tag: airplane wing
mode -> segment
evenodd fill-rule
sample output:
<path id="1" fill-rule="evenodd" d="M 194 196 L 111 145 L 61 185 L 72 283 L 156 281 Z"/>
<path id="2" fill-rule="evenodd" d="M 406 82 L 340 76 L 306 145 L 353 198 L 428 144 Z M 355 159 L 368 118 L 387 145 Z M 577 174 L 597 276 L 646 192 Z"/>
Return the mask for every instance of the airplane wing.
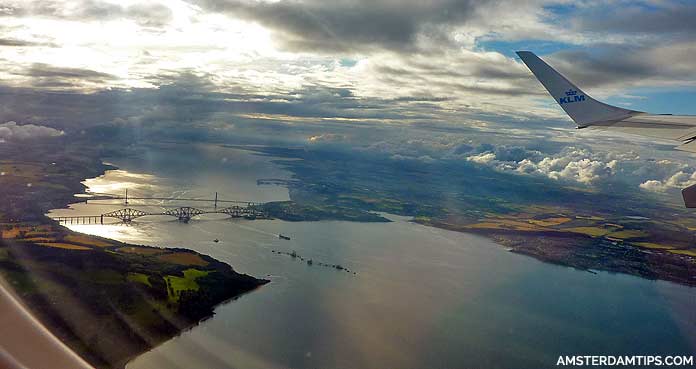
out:
<path id="1" fill-rule="evenodd" d="M 644 113 L 639 113 L 625 119 L 611 122 L 602 122 L 589 125 L 588 127 L 606 128 L 610 130 L 649 137 L 677 141 L 678 145 L 675 149 L 692 152 L 696 152 L 696 143 L 693 142 L 696 137 L 696 116 L 657 115 Z"/>
<path id="2" fill-rule="evenodd" d="M 578 128 L 587 128 L 604 129 L 649 137 L 675 141 L 676 149 L 696 153 L 696 116 L 658 115 L 622 108 L 606 104 L 596 100 L 591 97 L 533 53 L 528 51 L 518 51 L 517 54 L 562 108 L 576 124 Z M 696 208 L 696 185 L 683 189 L 682 193 L 686 206 L 690 208 Z"/>
<path id="3" fill-rule="evenodd" d="M 93 368 L 47 330 L 27 309 L 12 292 L 10 288 L 6 288 L 5 282 L 0 277 L 0 327 L 2 327 L 2 334 L 0 334 L 0 368 L 7 369 L 49 368 L 62 369 L 89 369 Z"/>

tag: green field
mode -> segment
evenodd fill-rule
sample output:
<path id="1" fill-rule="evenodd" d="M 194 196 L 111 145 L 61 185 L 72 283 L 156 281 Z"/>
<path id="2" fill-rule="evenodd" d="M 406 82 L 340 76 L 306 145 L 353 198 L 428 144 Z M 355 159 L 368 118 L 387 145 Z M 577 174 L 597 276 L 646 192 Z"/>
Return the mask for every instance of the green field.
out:
<path id="1" fill-rule="evenodd" d="M 164 277 L 167 285 L 168 297 L 171 302 L 178 302 L 182 291 L 191 290 L 196 291 L 200 288 L 196 281 L 197 279 L 208 275 L 211 271 L 204 271 L 196 269 L 187 269 L 183 271 L 183 277 L 169 275 Z"/>
<path id="2" fill-rule="evenodd" d="M 130 272 L 132 273 L 128 273 L 127 278 L 128 281 L 137 282 L 137 283 L 141 283 L 150 287 L 152 287 L 152 286 L 149 280 L 149 276 L 145 274 L 141 273 Z"/>

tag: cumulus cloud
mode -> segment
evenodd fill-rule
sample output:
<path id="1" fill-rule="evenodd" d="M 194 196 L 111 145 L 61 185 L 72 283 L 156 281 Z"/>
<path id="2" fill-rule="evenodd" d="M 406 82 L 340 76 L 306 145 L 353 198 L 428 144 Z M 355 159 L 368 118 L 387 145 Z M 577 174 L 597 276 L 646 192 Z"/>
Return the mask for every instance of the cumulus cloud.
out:
<path id="1" fill-rule="evenodd" d="M 696 172 L 691 168 L 686 168 L 677 172 L 667 178 L 661 180 L 655 179 L 648 180 L 640 184 L 639 187 L 645 190 L 655 192 L 666 192 L 672 190 L 681 189 L 696 184 Z"/>
<path id="2" fill-rule="evenodd" d="M 1 124 L 0 125 L 0 140 L 5 141 L 23 140 L 48 137 L 54 137 L 63 135 L 65 132 L 44 126 L 31 124 L 19 125 L 15 121 L 11 121 Z"/>
<path id="3" fill-rule="evenodd" d="M 546 176 L 551 179 L 588 184 L 613 176 L 618 160 L 609 160 L 605 157 L 580 148 L 570 147 L 557 154 L 546 156 L 539 151 L 515 147 L 511 148 L 502 146 L 490 151 L 472 154 L 465 159 L 471 162 L 487 165 L 501 171 L 516 172 L 522 174 Z"/>
<path id="4" fill-rule="evenodd" d="M 446 154 L 443 158 L 461 160 L 490 167 L 498 171 L 516 174 L 539 176 L 568 183 L 574 183 L 592 186 L 602 186 L 612 183 L 620 183 L 631 188 L 639 188 L 646 191 L 662 193 L 680 190 L 696 183 L 696 168 L 689 166 L 690 159 L 686 157 L 678 159 L 654 159 L 643 157 L 631 149 L 623 147 L 618 150 L 600 150 L 594 151 L 588 148 L 574 147 L 567 147 L 555 153 L 548 153 L 538 150 L 514 146 L 497 146 L 485 144 L 474 147 L 466 146 L 467 150 L 457 155 Z M 680 157 L 678 152 L 675 156 Z"/>
<path id="5" fill-rule="evenodd" d="M 496 156 L 494 153 L 490 152 L 485 152 L 475 155 L 470 156 L 466 159 L 469 161 L 480 164 L 488 164 L 492 162 L 496 161 Z"/>

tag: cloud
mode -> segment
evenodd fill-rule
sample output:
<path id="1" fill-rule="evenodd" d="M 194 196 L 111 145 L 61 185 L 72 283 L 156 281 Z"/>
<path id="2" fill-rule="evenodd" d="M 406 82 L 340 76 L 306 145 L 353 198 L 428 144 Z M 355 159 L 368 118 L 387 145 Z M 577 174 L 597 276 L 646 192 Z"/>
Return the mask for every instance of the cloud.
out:
<path id="1" fill-rule="evenodd" d="M 396 1 L 383 0 L 361 1 L 344 0 L 334 1 L 311 0 L 299 1 L 280 1 L 276 2 L 235 0 L 205 0 L 196 2 L 211 11 L 222 12 L 240 18 L 252 20 L 276 31 L 276 35 L 287 49 L 323 52 L 368 50 L 376 48 L 395 50 L 411 50 L 417 42 L 419 36 L 430 33 L 436 38 L 441 36 L 440 27 L 463 23 L 477 15 L 477 10 L 486 2 L 471 0 L 458 1 L 450 0 L 440 0 L 425 2 L 412 0 Z"/>
<path id="2" fill-rule="evenodd" d="M 622 1 L 617 3 L 603 4 L 599 2 L 583 9 L 575 16 L 573 22 L 576 29 L 598 32 L 650 35 L 678 34 L 689 35 L 696 31 L 696 25 L 693 21 L 696 16 L 696 5 L 689 2 L 667 1 L 663 2 L 647 1 Z M 621 11 L 607 11 L 609 7 L 621 6 Z"/>
<path id="3" fill-rule="evenodd" d="M 661 180 L 655 179 L 648 180 L 638 185 L 642 189 L 653 192 L 666 192 L 672 190 L 682 189 L 690 186 L 696 184 L 696 172 L 691 168 L 686 168 L 677 172 L 667 178 Z"/>
<path id="4" fill-rule="evenodd" d="M 634 189 L 647 180 L 669 178 L 675 170 L 683 170 L 684 162 L 680 160 L 652 160 L 637 154 L 635 145 L 623 144 L 616 142 L 609 144 L 601 137 L 591 138 L 592 142 L 607 144 L 607 148 L 595 150 L 583 145 L 581 138 L 575 138 L 576 146 L 568 146 L 561 142 L 552 142 L 553 135 L 547 132 L 548 136 L 537 136 L 533 134 L 526 138 L 510 138 L 507 145 L 503 133 L 498 137 L 486 132 L 462 131 L 457 134 L 450 132 L 439 135 L 431 129 L 429 137 L 414 130 L 409 138 L 389 135 L 389 139 L 384 139 L 368 146 L 366 150 L 378 153 L 386 153 L 397 160 L 415 160 L 424 155 L 442 162 L 467 162 L 473 165 L 488 167 L 500 172 L 517 175 L 542 177 L 572 185 L 580 184 L 592 187 L 604 187 L 616 182 Z"/>
<path id="5" fill-rule="evenodd" d="M 491 151 L 487 151 L 470 155 L 465 160 L 479 164 L 490 166 L 500 171 L 511 172 L 522 174 L 543 176 L 555 180 L 588 184 L 604 179 L 613 175 L 617 160 L 607 160 L 599 155 L 594 155 L 588 150 L 572 147 L 566 148 L 558 154 L 547 156 L 537 150 L 529 150 L 519 147 L 512 147 L 500 146 Z"/>
<path id="6" fill-rule="evenodd" d="M 451 101 L 460 96 L 467 96 L 469 103 L 474 103 L 478 96 L 510 97 L 535 94 L 536 89 L 526 67 L 498 53 L 492 52 L 475 52 L 464 50 L 441 51 L 435 59 L 431 55 L 417 54 L 402 57 L 394 54 L 373 56 L 367 66 L 366 75 L 373 75 L 375 80 L 389 86 L 401 86 L 402 91 L 408 91 L 413 95 L 428 95 L 446 97 Z"/>
<path id="7" fill-rule="evenodd" d="M 466 158 L 466 160 L 479 164 L 489 164 L 495 161 L 496 161 L 496 154 L 491 152 L 486 152 L 474 155 L 473 155 Z"/>
<path id="8" fill-rule="evenodd" d="M 581 86 L 596 88 L 600 95 L 607 96 L 623 92 L 631 87 L 675 87 L 694 86 L 696 81 L 696 46 L 693 42 L 693 35 L 696 30 L 696 22 L 692 21 L 696 15 L 696 3 L 675 0 L 660 1 L 642 0 L 638 1 L 616 0 L 608 2 L 586 2 L 579 6 L 558 6 L 558 11 L 541 22 L 551 26 L 555 25 L 559 33 L 552 37 L 538 36 L 536 41 L 545 40 L 557 42 L 562 40 L 563 44 L 557 46 L 562 50 L 544 56 L 551 64 Z M 567 37 L 574 35 L 575 41 Z"/>
<path id="9" fill-rule="evenodd" d="M 597 45 L 589 49 L 564 50 L 548 56 L 548 61 L 574 81 L 582 86 L 595 87 L 607 87 L 617 89 L 623 89 L 633 86 L 692 86 L 696 84 L 696 46 L 691 41 L 683 42 L 673 42 L 664 44 L 650 45 Z"/>
<path id="10" fill-rule="evenodd" d="M 110 74 L 87 69 L 65 67 L 61 67 L 40 63 L 34 63 L 26 70 L 18 74 L 24 75 L 38 79 L 59 82 L 87 81 L 98 83 L 116 79 L 116 77 Z"/>
<path id="11" fill-rule="evenodd" d="M 71 67 L 65 67 L 42 63 L 32 63 L 25 67 L 14 66 L 4 72 L 15 78 L 14 83 L 18 83 L 24 86 L 48 91 L 65 90 L 70 90 L 74 91 L 81 90 L 86 91 L 103 89 L 113 83 L 118 83 L 119 78 L 111 74 L 88 69 Z"/>
<path id="12" fill-rule="evenodd" d="M 553 42 L 551 50 L 573 46 L 577 49 L 548 55 L 550 61 L 582 85 L 601 88 L 600 95 L 620 93 L 626 87 L 688 85 L 696 81 L 696 48 L 685 38 L 669 39 L 674 32 L 648 27 L 646 32 L 657 36 L 660 42 L 647 42 L 643 34 L 636 36 L 626 23 L 622 38 L 611 38 L 612 31 L 590 15 L 602 15 L 611 24 L 610 6 L 592 2 L 577 6 L 550 0 L 463 0 L 439 0 L 428 2 L 413 0 L 300 0 L 282 1 L 260 0 L 220 0 L 158 1 L 144 3 L 92 0 L 42 1 L 7 1 L 2 8 L 6 28 L 0 29 L 0 45 L 39 46 L 45 39 L 58 46 L 50 49 L 11 47 L 0 62 L 0 77 L 12 86 L 89 91 L 113 88 L 156 88 L 161 86 L 158 76 L 185 71 L 208 76 L 218 89 L 239 94 L 236 99 L 261 110 L 278 110 L 292 117 L 380 119 L 390 116 L 448 120 L 459 116 L 489 120 L 509 118 L 521 120 L 533 118 L 559 119 L 563 113 L 551 104 L 528 70 L 513 58 L 510 51 L 521 45 Z M 690 13 L 694 7 L 665 4 L 632 6 L 626 2 L 617 3 L 647 25 L 652 10 L 666 21 L 674 17 L 675 29 L 687 34 L 679 9 Z M 316 96 L 327 103 L 300 107 L 300 101 L 309 102 L 312 88 L 317 94 L 338 92 L 339 98 Z M 265 95 L 276 98 L 273 103 L 262 98 L 254 104 L 246 103 Z M 517 41 L 500 47 L 499 41 Z M 298 99 L 292 97 L 298 91 L 305 94 Z"/>
<path id="13" fill-rule="evenodd" d="M 182 73 L 153 76 L 149 79 L 158 88 L 141 88 L 98 90 L 91 92 L 72 91 L 71 87 L 96 85 L 102 80 L 108 80 L 112 76 L 96 71 L 72 68 L 61 68 L 44 65 L 33 65 L 29 69 L 16 72 L 32 79 L 31 88 L 0 87 L 3 102 L 0 106 L 0 120 L 21 120 L 30 117 L 35 121 L 49 121 L 64 129 L 74 129 L 99 123 L 113 123 L 139 125 L 184 125 L 242 121 L 269 121 L 305 123 L 333 123 L 345 127 L 350 123 L 383 123 L 400 124 L 442 121 L 461 122 L 482 111 L 483 107 L 473 108 L 469 111 L 449 109 L 439 105 L 454 103 L 446 99 L 424 95 L 420 89 L 402 92 L 403 96 L 393 97 L 363 96 L 352 86 L 338 88 L 318 83 L 303 85 L 287 91 L 255 91 L 243 84 L 229 84 L 222 91 L 210 75 L 197 75 L 186 71 Z M 486 119 L 494 119 L 495 113 L 488 110 Z M 309 131 L 305 137 L 322 133 Z"/>
<path id="14" fill-rule="evenodd" d="M 569 146 L 553 154 L 525 147 L 501 145 L 497 146 L 484 144 L 476 147 L 471 147 L 457 155 L 446 154 L 443 159 L 463 158 L 469 162 L 493 168 L 498 171 L 523 175 L 539 176 L 571 184 L 576 183 L 594 187 L 617 188 L 611 184 L 616 184 L 658 193 L 672 192 L 696 184 L 696 169 L 687 164 L 692 160 L 687 157 L 676 159 L 654 159 L 643 157 L 636 152 L 639 148 L 616 147 L 594 151 L 589 148 Z M 673 154 L 679 157 L 679 152 Z"/>
<path id="15" fill-rule="evenodd" d="M 322 133 L 324 134 L 313 135 L 308 138 L 308 142 L 312 144 L 317 144 L 329 142 L 329 143 L 334 142 L 339 142 L 344 140 L 345 136 L 340 134 L 330 133 Z"/>
<path id="16" fill-rule="evenodd" d="M 15 47 L 28 47 L 39 46 L 56 47 L 57 45 L 47 42 L 41 42 L 11 38 L 0 38 L 0 46 Z"/>
<path id="17" fill-rule="evenodd" d="M 297 1 L 211 0 L 189 1 L 198 7 L 182 1 L 126 5 L 115 1 L 75 0 L 62 2 L 52 1 L 9 2 L 5 14 L 9 29 L 0 33 L 6 40 L 48 40 L 62 47 L 7 55 L 0 63 L 0 77 L 12 86 L 65 90 L 95 91 L 100 89 L 159 88 L 162 75 L 186 72 L 205 76 L 220 91 L 236 93 L 237 106 L 252 113 L 322 119 L 387 119 L 407 117 L 411 120 L 475 118 L 481 120 L 508 119 L 527 120 L 538 117 L 547 120 L 563 118 L 561 110 L 534 100 L 546 95 L 525 67 L 508 53 L 488 51 L 484 41 L 563 38 L 572 32 L 566 24 L 560 24 L 545 0 L 510 1 L 440 0 L 434 2 L 381 0 Z M 589 86 L 602 85 L 617 89 L 655 72 L 657 58 L 643 66 L 637 56 L 621 75 L 610 63 L 615 55 L 607 45 L 607 56 L 594 57 L 583 69 L 597 69 L 599 73 L 577 72 L 571 53 L 550 56 L 562 68 L 589 80 Z M 688 80 L 689 62 L 664 81 Z M 334 92 L 338 97 L 320 95 Z"/>
<path id="18" fill-rule="evenodd" d="M 321 129 L 298 128 L 302 141 L 313 135 L 338 134 L 346 136 L 346 132 L 324 132 L 325 124 L 335 124 L 338 130 L 356 124 L 417 124 L 426 136 L 435 131 L 460 133 L 463 125 L 472 132 L 503 133 L 522 141 L 531 134 L 530 125 L 556 125 L 565 117 L 524 65 L 514 59 L 510 51 L 521 45 L 544 46 L 544 50 L 566 49 L 545 57 L 583 86 L 596 87 L 602 95 L 619 93 L 631 86 L 668 86 L 693 84 L 696 79 L 696 48 L 686 39 L 657 43 L 626 28 L 619 38 L 611 38 L 608 30 L 583 18 L 575 24 L 569 21 L 594 11 L 612 17 L 597 1 L 576 6 L 563 2 L 539 0 L 512 1 L 438 0 L 433 2 L 380 0 L 294 0 L 288 1 L 222 0 L 160 1 L 147 3 L 87 0 L 45 1 L 9 1 L 3 5 L 4 26 L 0 30 L 0 44 L 30 45 L 24 40 L 48 40 L 62 47 L 6 47 L 0 63 L 0 77 L 7 86 L 0 86 L 4 102 L 0 108 L 0 120 L 48 121 L 64 130 L 101 123 L 150 127 L 171 126 L 185 131 L 206 125 L 251 130 L 254 123 L 260 133 L 309 123 L 321 125 Z M 416 150 L 417 140 L 409 139 L 405 149 L 393 152 L 406 157 L 461 158 L 473 144 L 464 140 L 435 143 L 447 147 L 441 153 L 436 148 Z M 600 170 L 590 157 L 567 168 L 585 182 Z M 542 158 L 528 158 L 523 170 L 531 173 Z M 677 13 L 662 3 L 654 7 L 668 18 Z M 675 32 L 655 29 L 651 34 L 665 41 Z M 495 158 L 501 162 L 521 162 L 502 157 L 499 149 Z M 325 137 L 322 144 L 340 144 L 339 140 L 331 141 Z M 640 7 L 635 14 L 648 12 Z"/>
<path id="19" fill-rule="evenodd" d="M 161 27 L 169 23 L 172 18 L 172 12 L 170 8 L 161 4 L 137 4 L 129 6 L 123 6 L 113 3 L 99 0 L 55 1 L 48 0 L 30 1 L 23 0 L 21 1 L 10 1 L 4 4 L 0 16 L 25 17 L 39 17 L 57 19 L 81 21 L 99 21 L 119 19 L 130 19 L 142 26 L 151 27 Z"/>
<path id="20" fill-rule="evenodd" d="M 125 18 L 134 20 L 138 25 L 145 27 L 153 27 L 158 28 L 163 27 L 171 22 L 173 15 L 170 8 L 161 4 L 135 4 L 121 9 L 122 16 Z"/>
<path id="21" fill-rule="evenodd" d="M 235 18 L 256 22 L 273 31 L 276 39 L 286 50 L 319 53 L 367 53 L 384 50 L 402 53 L 409 53 L 456 48 L 463 46 L 473 47 L 478 38 L 492 37 L 517 39 L 551 34 L 557 27 L 543 23 L 549 12 L 542 5 L 555 2 L 551 0 L 527 0 L 523 1 L 505 0 L 438 0 L 430 1 L 408 0 L 340 0 L 334 1 L 312 0 L 289 1 L 219 0 L 189 0 L 210 12 L 223 13 Z"/>
<path id="22" fill-rule="evenodd" d="M 64 132 L 56 129 L 44 126 L 31 124 L 18 125 L 15 121 L 10 121 L 0 125 L 0 141 L 4 142 L 9 141 L 24 140 L 60 136 L 64 134 Z"/>

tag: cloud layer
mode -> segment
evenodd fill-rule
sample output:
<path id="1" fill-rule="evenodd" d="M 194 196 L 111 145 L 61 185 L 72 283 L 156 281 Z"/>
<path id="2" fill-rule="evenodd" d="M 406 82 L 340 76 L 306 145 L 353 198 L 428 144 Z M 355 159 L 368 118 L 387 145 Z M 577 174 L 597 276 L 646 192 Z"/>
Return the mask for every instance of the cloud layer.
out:
<path id="1" fill-rule="evenodd" d="M 545 55 L 557 67 L 599 97 L 632 95 L 628 88 L 664 88 L 693 86 L 696 79 L 696 51 L 691 38 L 689 17 L 695 6 L 675 1 L 660 2 L 642 1 L 587 2 L 580 7 L 553 0 L 438 1 L 350 0 L 328 1 L 310 0 L 156 0 L 144 5 L 138 1 L 92 0 L 36 1 L 7 1 L 0 10 L 3 22 L 0 32 L 0 78 L 6 86 L 56 91 L 91 92 L 110 90 L 156 89 L 170 83 L 172 77 L 189 73 L 210 82 L 206 90 L 238 94 L 236 100 L 250 102 L 261 96 L 283 97 L 295 104 L 294 94 L 298 91 L 346 91 L 334 97 L 333 106 L 347 111 L 340 114 L 329 108 L 326 118 L 348 115 L 380 120 L 385 111 L 366 108 L 358 115 L 352 103 L 375 100 L 396 102 L 390 115 L 424 117 L 447 121 L 453 114 L 491 121 L 501 117 L 524 120 L 534 117 L 567 120 L 511 51 L 528 47 Z M 298 117 L 278 114 L 277 118 Z M 322 106 L 313 107 L 321 115 Z"/>
<path id="2" fill-rule="evenodd" d="M 274 30 L 284 46 L 295 51 L 342 52 L 367 51 L 377 49 L 386 49 L 402 51 L 414 51 L 417 44 L 425 39 L 445 39 L 449 37 L 445 31 L 455 26 L 460 26 L 479 16 L 488 1 L 472 0 L 457 1 L 451 0 L 439 0 L 426 2 L 410 0 L 395 1 L 387 0 L 360 1 L 353 0 L 325 1 L 317 0 L 269 2 L 265 1 L 225 0 L 203 0 L 198 3 L 206 9 L 257 22 Z"/>
<path id="3" fill-rule="evenodd" d="M 638 150 L 624 139 L 598 134 L 587 140 L 585 134 L 566 130 L 570 122 L 512 52 L 520 47 L 534 50 L 597 97 L 623 97 L 641 103 L 641 92 L 677 90 L 696 86 L 696 54 L 689 20 L 696 6 L 678 1 L 638 1 L 586 2 L 579 6 L 553 0 L 439 1 L 350 0 L 328 1 L 310 0 L 154 0 L 146 5 L 130 0 L 69 0 L 61 1 L 8 1 L 1 8 L 0 57 L 0 121 L 49 122 L 57 131 L 77 132 L 96 125 L 107 126 L 112 140 L 120 134 L 196 139 L 250 137 L 285 140 L 300 144 L 345 146 L 399 160 L 456 161 L 523 176 L 536 176 L 571 185 L 602 187 L 618 181 L 635 188 L 666 193 L 695 180 L 685 156 L 667 158 L 658 143 L 645 143 L 648 149 Z M 2 126 L 4 137 L 22 137 L 19 126 Z"/>

